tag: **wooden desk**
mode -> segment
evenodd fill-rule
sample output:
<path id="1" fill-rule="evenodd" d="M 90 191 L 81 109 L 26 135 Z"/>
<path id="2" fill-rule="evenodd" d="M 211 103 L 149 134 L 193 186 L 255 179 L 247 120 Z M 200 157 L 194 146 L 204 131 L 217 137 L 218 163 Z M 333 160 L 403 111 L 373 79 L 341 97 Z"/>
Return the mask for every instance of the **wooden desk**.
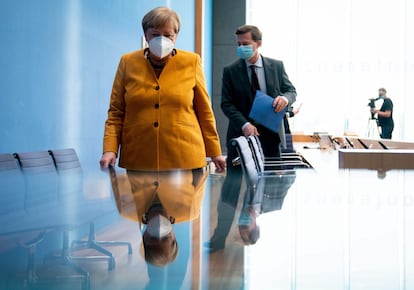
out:
<path id="1" fill-rule="evenodd" d="M 294 135 L 293 137 L 295 150 L 302 155 L 316 170 L 322 172 L 341 168 L 368 169 L 382 171 L 384 172 L 393 169 L 414 169 L 414 143 L 412 142 L 386 140 L 382 139 L 374 139 L 345 136 L 332 138 L 332 147 L 321 148 L 318 136 L 310 135 Z"/>

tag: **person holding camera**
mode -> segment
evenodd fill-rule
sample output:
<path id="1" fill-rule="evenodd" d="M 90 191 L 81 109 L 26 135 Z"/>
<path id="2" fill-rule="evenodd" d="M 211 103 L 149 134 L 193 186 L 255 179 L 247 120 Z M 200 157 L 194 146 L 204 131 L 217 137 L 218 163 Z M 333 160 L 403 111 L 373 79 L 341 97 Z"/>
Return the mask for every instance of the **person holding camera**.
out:
<path id="1" fill-rule="evenodd" d="M 379 110 L 371 106 L 371 114 L 377 114 L 378 125 L 381 129 L 380 137 L 383 139 L 392 139 L 392 133 L 394 128 L 393 113 L 393 103 L 391 99 L 386 96 L 387 92 L 385 88 L 380 88 L 378 92 L 379 94 L 379 99 L 384 100 Z"/>

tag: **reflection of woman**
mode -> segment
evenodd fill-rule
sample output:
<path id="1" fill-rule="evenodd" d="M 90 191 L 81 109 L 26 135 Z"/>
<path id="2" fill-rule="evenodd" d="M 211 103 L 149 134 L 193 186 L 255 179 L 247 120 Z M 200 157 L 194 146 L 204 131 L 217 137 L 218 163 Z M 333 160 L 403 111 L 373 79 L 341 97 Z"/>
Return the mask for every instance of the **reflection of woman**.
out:
<path id="1" fill-rule="evenodd" d="M 173 219 L 176 223 L 193 220 L 199 216 L 202 201 L 205 189 L 205 184 L 209 171 L 205 167 L 200 169 L 188 170 L 157 172 L 130 171 L 127 173 L 131 186 L 132 195 L 135 206 L 125 205 L 125 212 L 120 212 L 121 215 L 130 218 L 137 218 L 140 223 L 143 217 L 151 206 L 155 203 L 160 203 L 165 210 Z M 135 210 L 136 214 L 127 213 L 132 209 Z"/>
<path id="2" fill-rule="evenodd" d="M 120 61 L 113 85 L 107 119 L 105 125 L 103 145 L 103 155 L 100 161 L 101 168 L 107 168 L 109 164 L 114 165 L 119 152 L 119 166 L 131 170 L 167 170 L 200 168 L 206 165 L 206 157 L 211 157 L 218 171 L 225 170 L 225 160 L 221 153 L 221 149 L 209 96 L 206 87 L 203 70 L 199 56 L 193 53 L 173 48 L 181 25 L 179 17 L 175 11 L 165 7 L 158 7 L 147 13 L 142 20 L 143 31 L 149 47 L 123 55 Z"/>
<path id="3" fill-rule="evenodd" d="M 199 217 L 202 200 L 204 195 L 207 178 L 209 174 L 208 167 L 198 169 L 156 172 L 134 171 L 128 171 L 128 178 L 131 188 L 131 196 L 123 190 L 123 195 L 119 190 L 114 189 L 115 198 L 120 215 L 128 219 L 145 224 L 143 234 L 143 243 L 146 261 L 154 265 L 161 266 L 165 265 L 171 262 L 176 258 L 178 251 L 178 246 L 172 224 L 192 220 Z M 122 180 L 120 175 L 118 182 Z M 112 186 L 118 186 L 114 182 Z"/>

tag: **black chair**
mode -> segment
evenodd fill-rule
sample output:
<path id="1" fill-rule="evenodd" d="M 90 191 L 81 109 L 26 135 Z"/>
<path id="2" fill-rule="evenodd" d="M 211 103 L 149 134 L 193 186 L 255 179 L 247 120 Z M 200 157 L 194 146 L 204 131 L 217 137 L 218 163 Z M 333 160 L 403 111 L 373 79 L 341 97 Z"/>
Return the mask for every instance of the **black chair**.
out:
<path id="1" fill-rule="evenodd" d="M 93 249 L 104 255 L 86 255 L 78 256 L 70 255 L 70 259 L 78 261 L 108 261 L 108 269 L 111 270 L 115 267 L 115 260 L 112 253 L 102 246 L 126 246 L 128 249 L 128 254 L 132 254 L 132 246 L 130 242 L 122 241 L 100 241 L 96 240 L 95 223 L 96 220 L 106 215 L 114 213 L 116 209 L 114 200 L 111 197 L 99 199 L 86 199 L 83 189 L 83 175 L 81 165 L 76 152 L 73 148 L 48 150 L 53 159 L 59 178 L 59 199 L 68 206 L 73 205 L 71 214 L 76 216 L 78 224 L 89 224 L 89 232 L 87 240 L 76 240 L 72 241 L 71 252 L 83 249 Z"/>
<path id="2" fill-rule="evenodd" d="M 286 170 L 298 168 L 311 168 L 311 166 L 302 156 L 297 153 L 293 151 L 289 152 L 282 152 L 280 157 L 273 157 L 269 158 L 264 156 L 260 141 L 258 136 L 253 135 L 246 138 L 251 149 L 256 163 L 259 171 L 274 170 L 281 170 L 286 169 Z"/>
<path id="3" fill-rule="evenodd" d="M 44 263 L 43 269 L 46 274 L 32 282 L 38 285 L 45 283 L 57 283 L 65 281 L 76 282 L 80 282 L 83 289 L 88 290 L 90 287 L 90 282 L 89 273 L 73 263 L 66 251 L 67 245 L 67 238 L 68 231 L 73 230 L 76 225 L 72 221 L 68 221 L 65 217 L 66 211 L 66 207 L 59 202 L 58 191 L 58 177 L 53 160 L 48 151 L 37 151 L 33 152 L 28 152 L 14 153 L 15 158 L 17 159 L 24 177 L 25 189 L 25 209 L 28 215 L 28 219 L 26 223 L 27 230 L 42 230 L 45 232 L 63 232 L 63 243 L 60 256 L 53 256 L 53 264 Z M 32 243 L 22 245 L 32 250 Z M 39 273 L 38 269 L 32 271 Z M 63 271 L 59 270 L 64 267 Z M 57 273 L 53 273 L 56 269 Z M 68 273 L 67 269 L 71 270 Z"/>
<path id="4" fill-rule="evenodd" d="M 42 224 L 38 216 L 39 212 L 43 209 L 50 209 L 58 205 L 57 190 L 57 174 L 52 160 L 47 151 L 38 151 L 34 152 L 15 153 L 14 155 L 20 164 L 24 176 L 26 188 L 25 205 L 26 211 L 31 215 L 35 215 L 40 227 Z M 48 220 L 42 221 L 46 225 L 50 225 Z"/>

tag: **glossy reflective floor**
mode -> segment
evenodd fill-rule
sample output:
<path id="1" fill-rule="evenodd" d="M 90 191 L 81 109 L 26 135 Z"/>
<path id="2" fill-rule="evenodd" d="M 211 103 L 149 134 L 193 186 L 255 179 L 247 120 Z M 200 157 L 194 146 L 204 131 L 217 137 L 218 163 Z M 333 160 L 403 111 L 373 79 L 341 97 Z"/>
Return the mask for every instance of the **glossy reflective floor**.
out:
<path id="1" fill-rule="evenodd" d="M 204 179 L 202 174 L 195 178 L 194 173 L 171 176 L 157 177 L 157 188 L 161 200 L 180 201 L 169 206 L 169 213 L 174 212 L 176 220 L 172 227 L 178 244 L 178 255 L 166 266 L 155 266 L 146 262 L 142 234 L 147 226 L 139 224 L 141 211 L 140 206 L 153 196 L 153 179 L 140 176 L 139 180 L 146 180 L 140 188 L 148 188 L 133 196 L 122 171 L 117 171 L 119 193 L 111 191 L 108 174 L 102 174 L 102 179 L 95 182 L 104 194 L 88 197 L 97 200 L 108 199 L 112 205 L 112 212 L 95 218 L 93 223 L 97 240 L 131 242 L 132 254 L 128 253 L 127 245 L 101 245 L 112 253 L 115 262 L 111 270 L 109 259 L 83 260 L 75 257 L 96 256 L 106 256 L 101 251 L 85 248 L 70 248 L 73 239 L 88 239 L 89 224 L 78 223 L 69 228 L 62 226 L 42 231 L 16 232 L 8 228 L 2 231 L 0 252 L 1 274 L 0 289 L 86 289 L 312 289 L 325 290 L 340 289 L 388 289 L 414 289 L 414 171 L 389 170 L 384 178 L 378 178 L 376 170 L 337 170 L 337 153 L 308 148 L 304 154 L 316 170 L 298 169 L 285 194 L 274 196 L 252 194 L 247 198 L 243 187 L 224 247 L 211 253 L 205 246 L 217 225 L 217 211 L 224 175 L 209 172 Z M 71 257 L 71 261 L 62 263 L 61 254 Z M 82 187 L 87 196 L 90 184 Z M 84 273 L 89 279 L 89 284 L 84 284 Z M 168 192 L 167 197 L 161 197 L 162 191 Z M 255 231 L 248 231 L 255 222 Z M 62 252 L 66 242 L 69 249 Z M 56 216 L 50 216 L 52 224 Z M 2 225 L 8 221 L 2 218 Z M 246 240 L 254 244 L 246 245 Z M 62 208 L 62 214 L 68 212 Z M 250 215 L 253 209 L 256 215 Z M 49 214 L 45 210 L 41 215 Z M 220 206 L 221 211 L 227 207 Z"/>

